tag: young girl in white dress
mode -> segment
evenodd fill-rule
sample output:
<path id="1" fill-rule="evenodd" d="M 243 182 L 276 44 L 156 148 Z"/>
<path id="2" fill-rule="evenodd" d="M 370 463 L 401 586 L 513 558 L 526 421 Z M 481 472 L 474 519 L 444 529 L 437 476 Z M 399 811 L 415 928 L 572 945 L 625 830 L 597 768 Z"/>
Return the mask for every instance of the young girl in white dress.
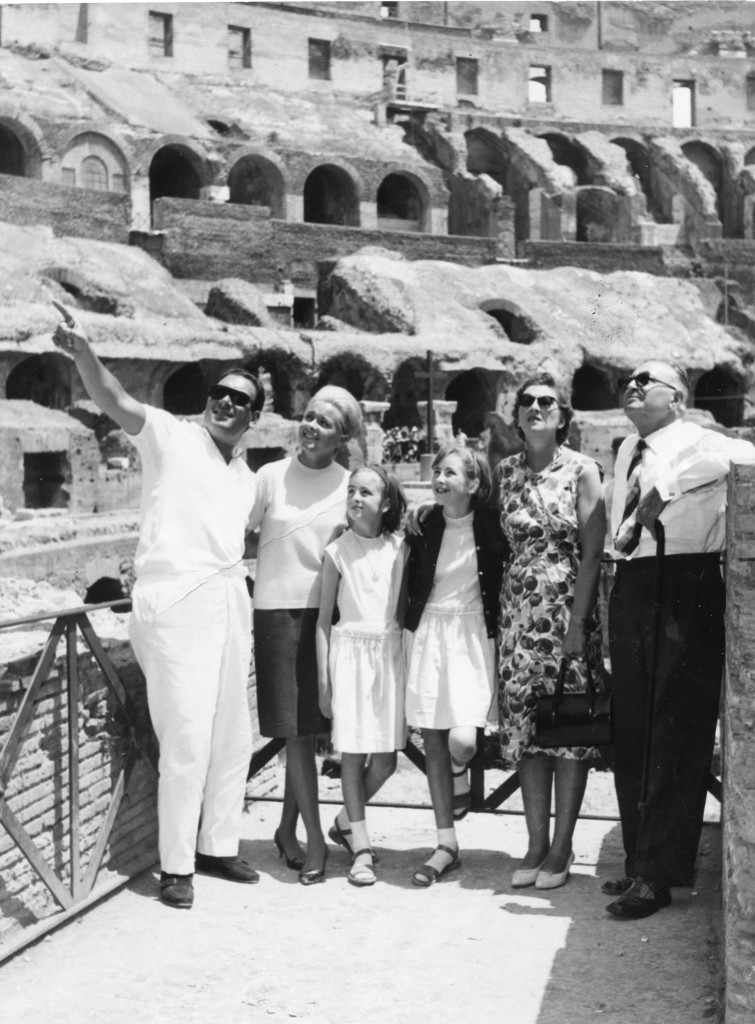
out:
<path id="1" fill-rule="evenodd" d="M 397 753 L 406 743 L 404 668 L 401 631 L 395 619 L 405 550 L 397 533 L 406 502 L 398 481 L 380 466 L 373 465 L 356 470 L 349 479 L 347 494 L 348 529 L 326 548 L 322 572 L 320 603 L 316 637 L 321 711 L 333 719 L 332 743 L 342 754 L 342 786 L 345 806 L 336 819 L 328 835 L 353 855 L 348 881 L 357 887 L 375 884 L 374 860 L 365 819 L 365 805 L 396 769 Z M 332 625 L 336 603 L 339 615 L 337 625 Z"/>
<path id="2" fill-rule="evenodd" d="M 405 534 L 409 552 L 407 568 L 407 605 L 402 617 L 407 631 L 407 724 L 421 728 L 425 752 L 427 776 L 437 827 L 437 846 L 431 857 L 412 876 L 413 884 L 426 888 L 461 864 L 454 822 L 454 775 L 467 777 L 466 765 L 476 752 L 477 730 L 485 725 L 495 692 L 496 660 L 495 652 L 501 580 L 508 546 L 501 531 L 497 510 L 490 505 L 492 482 L 487 460 L 479 453 L 456 443 L 441 449 L 433 461 L 433 494 L 436 505 L 420 525 L 421 534 Z M 456 805 L 469 803 L 467 790 L 457 793 Z"/>

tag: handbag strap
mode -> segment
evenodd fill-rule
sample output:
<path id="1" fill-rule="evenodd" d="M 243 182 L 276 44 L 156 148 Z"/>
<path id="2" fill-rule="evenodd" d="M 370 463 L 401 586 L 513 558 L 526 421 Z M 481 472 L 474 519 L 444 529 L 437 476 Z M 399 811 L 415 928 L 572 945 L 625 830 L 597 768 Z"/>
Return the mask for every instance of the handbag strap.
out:
<path id="1" fill-rule="evenodd" d="M 568 671 L 570 670 L 574 659 L 568 656 L 562 656 L 560 660 L 557 682 L 554 692 L 554 713 L 564 696 L 564 691 Z M 596 693 L 593 675 L 589 661 L 586 657 L 584 660 L 586 681 L 586 691 L 591 712 L 594 712 L 596 701 Z"/>

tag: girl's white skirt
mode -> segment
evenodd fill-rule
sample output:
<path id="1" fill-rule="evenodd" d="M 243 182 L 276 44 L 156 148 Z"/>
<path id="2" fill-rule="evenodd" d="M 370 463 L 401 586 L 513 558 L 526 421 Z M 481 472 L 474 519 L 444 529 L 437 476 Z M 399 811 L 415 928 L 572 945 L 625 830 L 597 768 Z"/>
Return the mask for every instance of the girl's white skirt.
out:
<path id="1" fill-rule="evenodd" d="M 405 677 L 402 634 L 399 627 L 362 623 L 335 626 L 331 629 L 329 660 L 332 689 L 333 725 L 332 740 L 335 750 L 350 753 L 382 753 L 402 749 L 406 743 L 405 694 Z"/>
<path id="2" fill-rule="evenodd" d="M 496 641 L 488 636 L 483 612 L 442 608 L 429 604 L 425 607 L 416 632 L 405 632 L 407 663 L 407 687 L 406 712 L 408 724 L 417 727 L 445 729 L 461 726 L 485 727 L 495 692 Z"/>

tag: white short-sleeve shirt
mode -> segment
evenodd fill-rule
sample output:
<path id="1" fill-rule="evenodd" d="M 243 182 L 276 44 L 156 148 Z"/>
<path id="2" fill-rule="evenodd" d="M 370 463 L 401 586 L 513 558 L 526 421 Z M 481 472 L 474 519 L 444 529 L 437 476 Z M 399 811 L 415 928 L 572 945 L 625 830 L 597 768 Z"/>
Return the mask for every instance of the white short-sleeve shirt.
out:
<path id="1" fill-rule="evenodd" d="M 145 405 L 146 421 L 139 433 L 129 437 L 141 455 L 143 469 L 140 536 L 135 561 L 136 577 L 194 572 L 205 575 L 242 565 L 247 524 L 255 501 L 256 479 L 241 455 L 227 463 L 204 426 L 199 423 L 181 420 L 162 410 Z"/>

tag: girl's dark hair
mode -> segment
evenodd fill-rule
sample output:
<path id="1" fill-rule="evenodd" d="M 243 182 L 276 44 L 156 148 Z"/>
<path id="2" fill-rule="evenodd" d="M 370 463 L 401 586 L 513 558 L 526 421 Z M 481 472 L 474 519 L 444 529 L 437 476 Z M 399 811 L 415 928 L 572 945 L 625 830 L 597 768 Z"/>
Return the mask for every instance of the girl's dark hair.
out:
<path id="1" fill-rule="evenodd" d="M 381 464 L 371 463 L 351 471 L 350 479 L 362 469 L 371 471 L 379 477 L 383 485 L 384 491 L 384 502 L 388 503 L 388 508 L 383 512 L 381 523 L 381 533 L 395 533 L 400 527 L 403 515 L 407 507 L 407 501 L 402 487 L 395 475 L 385 469 Z"/>
<path id="2" fill-rule="evenodd" d="M 478 480 L 478 487 L 475 493 L 471 495 L 470 505 L 474 510 L 490 503 L 492 492 L 492 476 L 487 458 L 479 452 L 457 443 L 451 443 L 441 447 L 433 459 L 432 466 L 434 468 L 449 455 L 457 455 L 461 460 L 467 480 Z"/>
<path id="3" fill-rule="evenodd" d="M 549 372 L 540 372 L 527 379 L 521 384 L 516 393 L 513 415 L 514 424 L 520 437 L 524 437 L 523 433 L 518 424 L 521 398 L 527 389 L 533 386 L 546 386 L 555 391 L 558 405 L 562 413 L 564 422 L 556 431 L 556 440 L 559 445 L 566 440 L 574 413 L 571 405 L 570 396 L 563 386 L 559 384 Z"/>
<path id="4" fill-rule="evenodd" d="M 213 386 L 220 383 L 227 377 L 232 375 L 244 378 L 252 383 L 255 388 L 255 395 L 252 401 L 251 408 L 251 412 L 261 412 L 265 403 L 265 391 L 263 386 L 259 379 L 252 373 L 240 367 L 234 367 L 224 370 L 213 382 Z"/>

